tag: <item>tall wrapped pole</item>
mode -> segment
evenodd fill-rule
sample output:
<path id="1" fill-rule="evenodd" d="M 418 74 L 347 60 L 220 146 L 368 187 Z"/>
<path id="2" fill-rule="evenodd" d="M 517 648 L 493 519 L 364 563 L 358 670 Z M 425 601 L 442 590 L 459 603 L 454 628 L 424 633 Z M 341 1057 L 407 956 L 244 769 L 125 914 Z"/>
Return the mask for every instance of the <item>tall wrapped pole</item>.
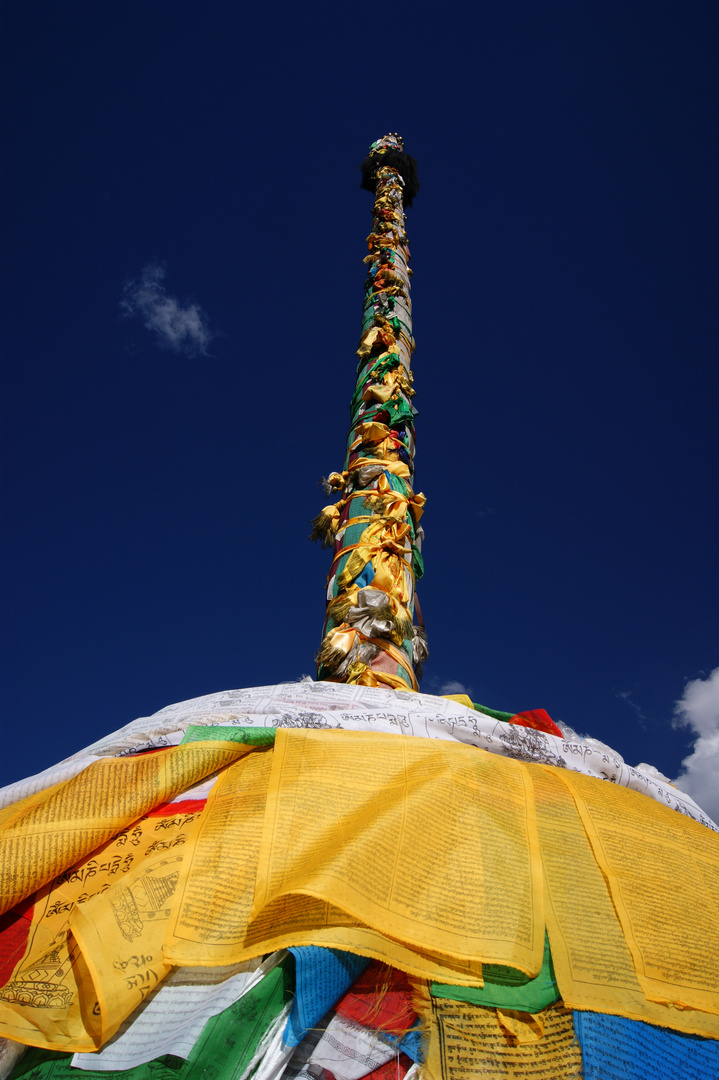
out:
<path id="1" fill-rule="evenodd" d="M 327 609 L 322 642 L 317 657 L 319 679 L 365 685 L 417 690 L 422 664 L 427 654 L 426 638 L 416 602 L 416 583 L 423 571 L 421 551 L 422 531 L 419 522 L 426 497 L 413 490 L 415 439 L 411 359 L 414 346 L 411 317 L 409 251 L 404 213 L 418 190 L 416 162 L 404 152 L 402 138 L 392 133 L 374 142 L 362 166 L 362 187 L 375 194 L 372 229 L 367 241 L 369 250 L 362 329 L 358 351 L 357 382 L 350 409 L 350 427 L 343 470 L 329 474 L 324 486 L 340 498 L 323 510 L 314 521 L 311 538 L 335 545 L 327 583 Z"/>

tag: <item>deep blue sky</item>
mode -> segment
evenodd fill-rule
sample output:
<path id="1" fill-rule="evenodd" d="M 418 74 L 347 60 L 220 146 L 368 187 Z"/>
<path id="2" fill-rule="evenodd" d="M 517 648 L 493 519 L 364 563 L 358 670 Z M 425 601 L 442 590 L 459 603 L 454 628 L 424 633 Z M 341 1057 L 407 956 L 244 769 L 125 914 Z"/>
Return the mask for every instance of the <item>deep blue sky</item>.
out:
<path id="1" fill-rule="evenodd" d="M 126 3 L 5 1 L 3 12 L 4 615 L 3 750 L 0 784 L 37 771 L 137 716 L 201 693 L 297 678 L 311 672 L 321 628 L 328 554 L 307 541 L 310 520 L 326 501 L 316 479 L 341 465 L 358 336 L 371 197 L 359 189 L 359 164 L 373 138 L 398 130 L 419 163 L 422 191 L 408 217 L 414 276 L 417 488 L 426 492 L 426 576 L 419 590 L 432 648 L 422 689 L 434 693 L 456 680 L 483 704 L 512 711 L 536 707 L 674 776 L 692 740 L 670 722 L 685 683 L 719 665 L 717 575 L 717 3 L 527 2 L 257 5 L 159 0 Z M 199 304 L 215 334 L 204 356 L 162 349 L 139 318 L 121 318 L 122 287 L 155 261 L 164 265 L 167 296 Z"/>

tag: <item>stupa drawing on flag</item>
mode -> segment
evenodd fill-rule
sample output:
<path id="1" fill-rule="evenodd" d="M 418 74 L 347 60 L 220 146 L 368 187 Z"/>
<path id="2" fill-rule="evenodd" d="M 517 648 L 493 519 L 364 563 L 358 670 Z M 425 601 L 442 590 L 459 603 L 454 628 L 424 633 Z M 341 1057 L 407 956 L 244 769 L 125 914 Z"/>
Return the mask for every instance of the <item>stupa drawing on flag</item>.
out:
<path id="1" fill-rule="evenodd" d="M 317 679 L 221 692 L 176 704 L 134 721 L 56 766 L 0 792 L 0 1066 L 14 1080 L 73 1080 L 84 1075 L 142 1080 L 334 1080 L 469 1080 L 475 1078 L 719 1078 L 719 839 L 717 827 L 689 797 L 601 744 L 561 730 L 541 708 L 518 714 L 489 709 L 466 698 L 421 694 L 417 680 L 428 649 L 415 592 L 421 569 L 423 495 L 415 490 L 410 269 L 404 213 L 418 190 L 415 164 L 396 134 L 374 142 L 363 166 L 363 186 L 375 195 L 359 359 L 346 456 L 325 484 L 334 497 L 313 522 L 313 536 L 332 548 Z"/>

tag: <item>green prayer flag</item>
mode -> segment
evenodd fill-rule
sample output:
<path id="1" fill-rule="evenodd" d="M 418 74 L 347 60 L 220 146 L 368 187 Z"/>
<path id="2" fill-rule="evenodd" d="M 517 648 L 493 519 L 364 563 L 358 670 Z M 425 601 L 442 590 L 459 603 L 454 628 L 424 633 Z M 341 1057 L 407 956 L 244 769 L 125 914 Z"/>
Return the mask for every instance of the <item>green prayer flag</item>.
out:
<path id="1" fill-rule="evenodd" d="M 538 975 L 533 980 L 517 969 L 498 965 L 483 965 L 484 986 L 480 988 L 431 983 L 431 992 L 433 996 L 472 1003 L 484 1006 L 536 1013 L 559 999 L 559 990 L 555 980 L 548 939 L 545 932 L 545 943 L 542 967 Z"/>
<path id="2" fill-rule="evenodd" d="M 274 744 L 276 732 L 275 727 L 235 726 L 221 726 L 217 725 L 209 726 L 189 725 L 180 744 L 208 740 L 227 741 L 259 746 L 269 746 Z"/>
<path id="3" fill-rule="evenodd" d="M 473 706 L 476 711 L 479 711 L 495 719 L 505 721 L 509 721 L 516 713 L 497 710 L 492 709 L 480 704 L 473 702 Z"/>

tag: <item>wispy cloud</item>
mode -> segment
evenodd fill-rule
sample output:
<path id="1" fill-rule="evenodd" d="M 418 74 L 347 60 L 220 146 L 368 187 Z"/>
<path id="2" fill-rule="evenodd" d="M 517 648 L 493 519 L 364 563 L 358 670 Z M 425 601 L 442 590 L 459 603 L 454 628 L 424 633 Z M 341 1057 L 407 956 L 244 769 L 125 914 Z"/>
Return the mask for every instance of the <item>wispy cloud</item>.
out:
<path id="1" fill-rule="evenodd" d="M 640 721 L 645 721 L 648 719 L 638 703 L 633 700 L 633 691 L 621 691 L 614 694 L 617 698 L 623 701 L 633 710 Z"/>
<path id="2" fill-rule="evenodd" d="M 715 820 L 719 822 L 719 666 L 705 679 L 699 678 L 687 682 L 682 696 L 675 704 L 675 726 L 688 726 L 697 736 L 692 752 L 682 763 L 682 771 L 675 782 L 677 787 L 691 795 L 704 811 Z"/>
<path id="3" fill-rule="evenodd" d="M 449 680 L 441 684 L 439 691 L 440 695 L 463 694 L 470 696 L 470 688 L 467 687 L 462 683 L 456 680 Z"/>
<path id="4" fill-rule="evenodd" d="M 120 306 L 124 317 L 138 317 L 146 328 L 153 333 L 159 346 L 192 357 L 200 355 L 206 356 L 209 343 L 215 335 L 210 330 L 207 317 L 201 308 L 194 302 L 183 303 L 173 296 L 168 295 L 162 282 L 167 272 L 161 263 L 154 261 L 146 265 L 138 278 L 129 280 L 124 286 Z"/>

